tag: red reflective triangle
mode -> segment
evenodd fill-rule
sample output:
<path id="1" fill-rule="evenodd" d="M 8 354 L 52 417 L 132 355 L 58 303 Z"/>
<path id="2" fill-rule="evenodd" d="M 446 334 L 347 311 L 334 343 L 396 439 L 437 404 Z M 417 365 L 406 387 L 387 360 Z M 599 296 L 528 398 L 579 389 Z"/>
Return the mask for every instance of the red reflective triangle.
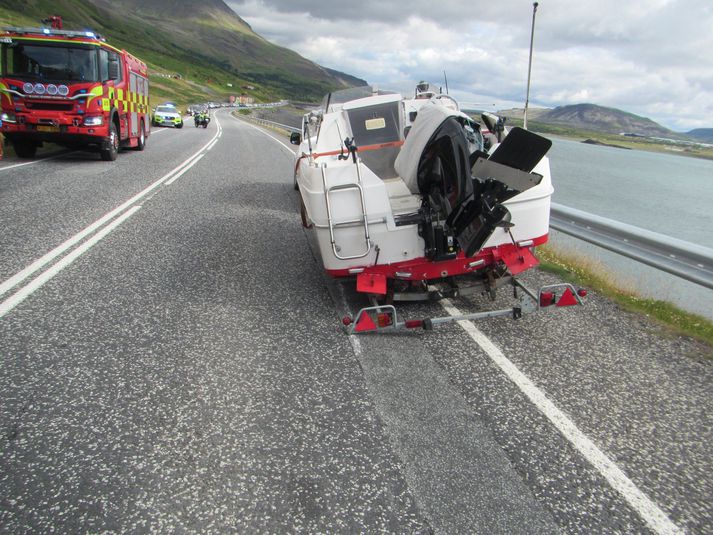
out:
<path id="1" fill-rule="evenodd" d="M 377 327 L 373 320 L 368 313 L 362 313 L 355 327 L 355 331 L 360 332 L 372 330 L 376 330 Z"/>
<path id="2" fill-rule="evenodd" d="M 560 298 L 556 304 L 557 307 L 578 305 L 579 303 L 574 295 L 571 290 L 567 288 Z"/>

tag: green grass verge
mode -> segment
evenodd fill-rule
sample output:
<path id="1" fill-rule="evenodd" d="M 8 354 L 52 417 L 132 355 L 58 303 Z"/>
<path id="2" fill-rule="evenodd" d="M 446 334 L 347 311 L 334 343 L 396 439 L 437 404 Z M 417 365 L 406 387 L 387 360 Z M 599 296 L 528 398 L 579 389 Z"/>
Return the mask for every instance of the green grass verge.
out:
<path id="1" fill-rule="evenodd" d="M 537 248 L 537 255 L 540 262 L 540 269 L 557 275 L 567 282 L 593 290 L 617 303 L 622 309 L 647 316 L 668 329 L 672 334 L 692 337 L 708 345 L 709 350 L 705 356 L 713 359 L 713 322 L 699 315 L 686 312 L 668 302 L 642 297 L 630 290 L 619 287 L 595 265 L 573 254 L 560 251 L 550 246 Z"/>

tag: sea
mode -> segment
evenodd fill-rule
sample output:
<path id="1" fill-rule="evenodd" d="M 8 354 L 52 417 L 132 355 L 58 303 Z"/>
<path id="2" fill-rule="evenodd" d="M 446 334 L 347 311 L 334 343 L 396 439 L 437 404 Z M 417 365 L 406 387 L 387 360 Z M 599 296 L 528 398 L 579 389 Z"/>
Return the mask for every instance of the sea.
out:
<path id="1" fill-rule="evenodd" d="M 549 153 L 552 179 L 555 190 L 552 200 L 557 203 L 713 249 L 713 161 L 688 157 L 674 153 L 658 153 L 587 144 L 552 137 L 553 145 Z M 576 239 L 553 230 L 550 235 L 551 245 L 587 258 L 596 269 L 607 271 L 613 281 L 626 289 L 635 291 L 641 295 L 671 302 L 683 309 L 699 314 L 713 320 L 713 291 Z"/>

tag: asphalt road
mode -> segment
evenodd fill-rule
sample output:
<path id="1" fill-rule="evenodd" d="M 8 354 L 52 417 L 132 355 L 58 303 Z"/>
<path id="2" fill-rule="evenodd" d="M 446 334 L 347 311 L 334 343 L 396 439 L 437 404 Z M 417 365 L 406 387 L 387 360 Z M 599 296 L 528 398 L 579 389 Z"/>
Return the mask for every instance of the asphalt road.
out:
<path id="1" fill-rule="evenodd" d="M 394 335 L 349 337 L 340 328 L 339 317 L 364 305 L 350 287 L 325 279 L 297 214 L 289 144 L 221 111 L 208 129 L 154 130 L 144 152 L 123 151 L 115 163 L 102 162 L 96 154 L 76 152 L 22 166 L 11 160 L 0 161 L 0 476 L 0 532 L 82 532 L 275 533 L 293 532 L 488 533 L 713 533 L 713 363 L 696 342 L 667 335 L 646 319 L 630 315 L 594 294 L 584 307 L 511 319 L 496 319 Z M 487 302 L 455 299 L 450 302 L 410 305 L 402 310 L 411 318 L 474 310 Z M 552 281 L 552 276 L 534 271 L 525 278 L 532 286 Z"/>

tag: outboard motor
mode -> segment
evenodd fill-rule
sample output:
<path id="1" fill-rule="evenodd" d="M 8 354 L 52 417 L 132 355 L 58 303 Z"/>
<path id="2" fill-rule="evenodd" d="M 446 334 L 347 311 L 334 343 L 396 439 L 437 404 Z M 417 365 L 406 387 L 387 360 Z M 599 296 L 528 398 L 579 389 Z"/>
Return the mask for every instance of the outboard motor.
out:
<path id="1" fill-rule="evenodd" d="M 395 168 L 411 191 L 421 195 L 422 202 L 419 232 L 425 243 L 425 254 L 429 259 L 438 261 L 454 258 L 462 249 L 467 258 L 477 253 L 499 225 L 510 220 L 510 215 L 503 202 L 536 185 L 542 180 L 542 176 L 531 172 L 550 148 L 551 141 L 520 128 L 514 127 L 491 156 L 479 151 L 470 155 L 466 136 L 457 114 L 436 105 L 422 108 L 396 161 Z"/>

